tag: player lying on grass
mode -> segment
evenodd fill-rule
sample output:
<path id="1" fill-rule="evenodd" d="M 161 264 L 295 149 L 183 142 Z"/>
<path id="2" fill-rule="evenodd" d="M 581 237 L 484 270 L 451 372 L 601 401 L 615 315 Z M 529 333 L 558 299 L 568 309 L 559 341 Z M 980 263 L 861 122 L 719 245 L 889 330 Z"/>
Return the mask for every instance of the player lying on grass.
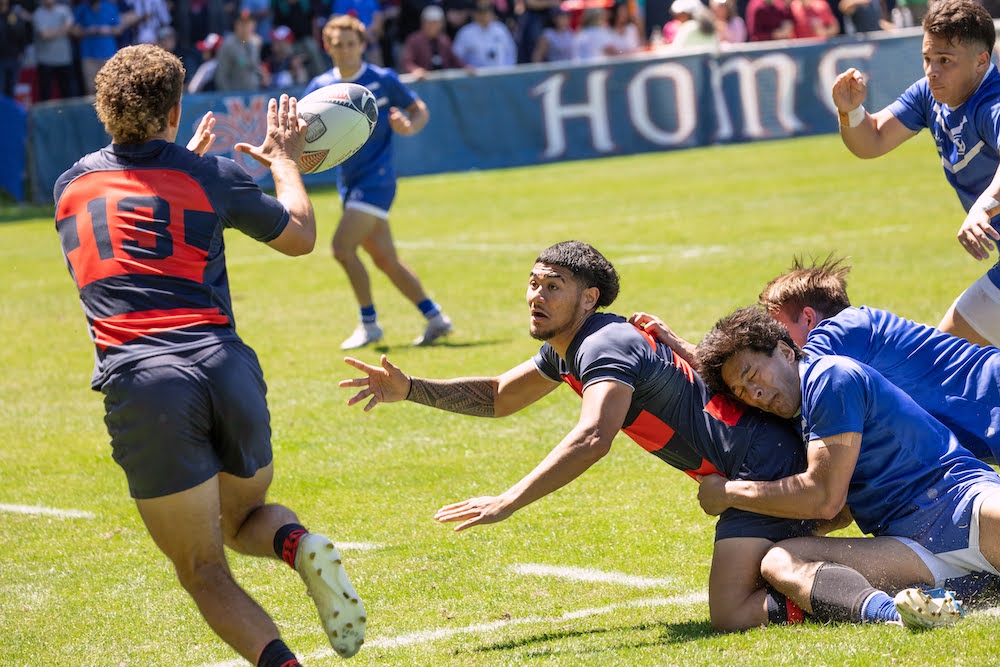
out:
<path id="1" fill-rule="evenodd" d="M 365 611 L 348 579 L 334 545 L 325 536 L 305 531 L 292 509 L 265 500 L 274 473 L 265 381 L 256 356 L 236 333 L 226 270 L 223 230 L 231 226 L 288 256 L 311 253 L 316 237 L 313 209 L 296 164 L 304 146 L 305 124 L 297 117 L 296 100 L 285 95 L 268 103 L 266 140 L 259 146 L 242 143 L 234 146 L 270 169 L 277 196 L 265 195 L 242 168 L 228 158 L 203 155 L 215 139 L 211 114 L 207 114 L 187 149 L 173 144 L 179 131 L 184 70 L 179 58 L 154 45 L 137 45 L 120 50 L 97 72 L 95 108 L 113 143 L 82 158 L 55 183 L 56 225 L 71 277 L 76 284 L 97 354 L 92 387 L 105 394 L 106 421 L 114 458 L 123 469 L 139 513 L 157 547 L 172 561 L 177 577 L 213 631 L 252 664 L 262 667 L 294 667 L 300 664 L 282 640 L 273 619 L 233 580 L 224 546 L 248 555 L 283 559 L 303 577 L 333 647 L 345 658 L 358 652 L 364 637 Z M 95 663 L 119 663 L 108 655 Z"/>
<path id="2" fill-rule="evenodd" d="M 988 462 L 1000 460 L 1000 350 L 991 346 L 983 347 L 882 310 L 864 306 L 852 308 L 847 294 L 846 277 L 851 268 L 844 260 L 831 257 L 808 266 L 797 258 L 789 270 L 770 281 L 759 296 L 759 304 L 775 319 L 787 328 L 793 342 L 811 356 L 830 354 L 847 356 L 871 366 L 903 391 L 955 434 L 961 444 L 978 458 Z M 694 363 L 695 346 L 679 337 L 657 317 L 639 312 L 631 321 L 652 333 L 690 363 Z"/>
<path id="3" fill-rule="evenodd" d="M 710 387 L 782 418 L 801 420 L 809 462 L 806 471 L 775 481 L 727 480 L 715 474 L 703 477 L 698 497 L 706 513 L 718 514 L 735 508 L 789 518 L 834 517 L 848 507 L 860 529 L 875 538 L 804 538 L 783 542 L 764 557 L 761 572 L 769 582 L 808 613 L 827 612 L 846 620 L 857 620 L 892 609 L 893 599 L 872 587 L 890 590 L 915 583 L 939 587 L 951 579 L 984 574 L 996 576 L 1000 557 L 1000 476 L 961 446 L 951 432 L 874 369 L 845 356 L 806 356 L 793 342 L 786 328 L 755 305 L 721 319 L 697 347 L 698 368 Z M 958 617 L 950 602 L 943 602 L 939 623 Z"/>
<path id="4" fill-rule="evenodd" d="M 536 468 L 501 495 L 475 498 L 441 508 L 435 516 L 441 522 L 460 522 L 456 530 L 504 520 L 517 510 L 571 482 L 606 454 L 620 429 L 654 455 L 694 477 L 717 472 L 728 478 L 750 480 L 775 479 L 801 472 L 805 464 L 800 436 L 791 424 L 708 391 L 700 377 L 670 349 L 616 315 L 596 312 L 614 302 L 618 292 L 618 277 L 612 265 L 593 247 L 573 240 L 543 250 L 528 275 L 529 334 L 545 342 L 535 357 L 498 376 L 435 380 L 407 376 L 382 356 L 380 367 L 349 358 L 344 360 L 366 376 L 340 382 L 340 386 L 361 388 L 348 404 L 366 402 L 366 412 L 379 404 L 407 400 L 457 413 L 486 417 L 508 416 L 541 399 L 562 383 L 569 384 L 584 400 L 577 424 Z M 760 559 L 778 540 L 813 533 L 812 521 L 771 519 L 758 514 L 735 510 L 722 513 L 718 522 L 709 585 L 710 617 L 716 630 L 734 630 L 802 618 L 776 591 L 766 589 L 760 576 Z"/>

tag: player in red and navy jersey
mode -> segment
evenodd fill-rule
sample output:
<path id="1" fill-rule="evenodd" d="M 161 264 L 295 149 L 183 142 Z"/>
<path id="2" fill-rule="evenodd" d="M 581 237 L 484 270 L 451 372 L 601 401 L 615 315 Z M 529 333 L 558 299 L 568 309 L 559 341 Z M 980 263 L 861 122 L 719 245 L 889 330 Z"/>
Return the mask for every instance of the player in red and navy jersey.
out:
<path id="1" fill-rule="evenodd" d="M 348 403 L 355 404 L 369 398 L 366 411 L 380 403 L 407 400 L 462 414 L 489 417 L 506 416 L 529 406 L 565 382 L 581 395 L 583 403 L 578 423 L 534 470 L 499 496 L 475 498 L 441 508 L 435 517 L 442 522 L 460 522 L 458 529 L 501 521 L 520 508 L 568 484 L 606 454 L 620 429 L 658 458 L 696 478 L 716 471 L 734 479 L 771 480 L 803 469 L 805 460 L 800 435 L 788 421 L 777 419 L 722 396 L 713 395 L 689 365 L 649 335 L 615 315 L 596 312 L 612 303 L 618 292 L 618 277 L 612 265 L 594 248 L 576 240 L 549 247 L 537 259 L 529 275 L 527 295 L 531 335 L 544 342 L 537 356 L 498 376 L 435 380 L 406 376 L 383 356 L 380 368 L 349 358 L 344 361 L 363 372 L 365 377 L 340 382 L 341 386 L 362 388 Z M 793 605 L 786 606 L 784 598 L 763 588 L 759 561 L 776 540 L 812 533 L 816 526 L 810 521 L 776 519 L 737 510 L 725 513 L 718 522 L 710 581 L 710 614 L 715 628 L 727 631 L 802 618 Z"/>
<path id="2" fill-rule="evenodd" d="M 235 147 L 270 168 L 277 196 L 265 195 L 242 168 L 230 159 L 204 155 L 214 140 L 212 115 L 207 113 L 187 149 L 175 144 L 180 122 L 184 69 L 178 58 L 155 45 L 122 48 L 98 73 L 95 108 L 113 143 L 81 159 L 58 179 L 55 187 L 56 225 L 69 271 L 77 286 L 97 356 L 92 386 L 105 394 L 106 421 L 114 458 L 125 472 L 131 494 L 154 542 L 171 559 L 179 580 L 214 631 L 249 662 L 260 667 L 293 667 L 299 664 L 268 614 L 232 579 L 223 545 L 248 555 L 280 557 L 301 573 L 334 647 L 342 655 L 352 655 L 364 640 L 364 608 L 347 578 L 334 545 L 324 536 L 306 531 L 290 508 L 264 501 L 273 473 L 266 388 L 257 357 L 236 334 L 225 264 L 223 230 L 231 226 L 289 256 L 312 252 L 316 236 L 314 213 L 296 165 L 304 146 L 305 123 L 298 118 L 294 97 L 269 100 L 266 138 L 260 146 L 238 143 Z"/>

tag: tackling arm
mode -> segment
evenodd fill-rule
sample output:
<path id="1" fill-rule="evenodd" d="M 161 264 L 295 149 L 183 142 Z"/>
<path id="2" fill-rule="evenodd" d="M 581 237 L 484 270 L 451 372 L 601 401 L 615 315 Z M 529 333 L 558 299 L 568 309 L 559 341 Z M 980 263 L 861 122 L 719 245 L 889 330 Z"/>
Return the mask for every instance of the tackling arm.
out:
<path id="1" fill-rule="evenodd" d="M 838 75 L 832 89 L 832 98 L 838 110 L 840 132 L 843 143 L 857 157 L 868 159 L 882 156 L 917 134 L 901 123 L 887 108 L 870 115 L 862 106 L 866 96 L 866 84 L 860 72 L 853 67 Z"/>
<path id="2" fill-rule="evenodd" d="M 461 522 L 455 530 L 461 530 L 475 525 L 499 522 L 507 518 L 517 510 L 559 489 L 578 477 L 607 453 L 615 436 L 623 424 L 631 401 L 632 387 L 613 381 L 604 381 L 588 386 L 583 392 L 583 405 L 578 423 L 535 469 L 501 495 L 474 498 L 443 507 L 434 516 L 439 522 Z"/>
<path id="3" fill-rule="evenodd" d="M 845 505 L 850 481 L 856 464 L 861 441 L 861 433 L 843 433 L 809 443 L 807 470 L 802 473 L 774 481 L 765 482 L 745 481 L 729 481 L 717 475 L 705 476 L 699 488 L 699 500 L 705 513 L 717 515 L 729 507 L 772 516 L 788 518 L 832 520 L 839 516 Z"/>

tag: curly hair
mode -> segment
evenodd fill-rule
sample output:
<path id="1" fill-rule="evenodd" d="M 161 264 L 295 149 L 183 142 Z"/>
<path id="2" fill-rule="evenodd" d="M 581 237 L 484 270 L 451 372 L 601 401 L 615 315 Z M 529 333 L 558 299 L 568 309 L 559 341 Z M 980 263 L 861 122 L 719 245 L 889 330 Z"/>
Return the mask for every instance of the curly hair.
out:
<path id="1" fill-rule="evenodd" d="M 600 291 L 596 308 L 608 307 L 617 298 L 619 291 L 619 277 L 613 265 L 598 251 L 587 243 L 572 240 L 562 242 L 549 247 L 540 253 L 534 262 L 562 267 L 569 270 L 577 282 L 585 288 L 596 287 Z"/>
<path id="2" fill-rule="evenodd" d="M 950 44 L 973 45 L 978 44 L 986 51 L 992 54 L 996 38 L 996 34 L 992 17 L 985 7 L 971 0 L 940 0 L 932 4 L 922 23 L 925 33 L 946 39 Z"/>
<path id="3" fill-rule="evenodd" d="M 722 376 L 722 366 L 731 358 L 743 350 L 750 350 L 770 356 L 777 347 L 779 341 L 783 341 L 795 351 L 795 359 L 801 359 L 804 355 L 793 342 L 787 329 L 771 317 L 758 306 L 749 306 L 738 310 L 726 317 L 719 320 L 713 328 L 702 340 L 697 347 L 696 355 L 699 373 L 708 386 L 715 392 L 733 395 Z"/>
<path id="4" fill-rule="evenodd" d="M 174 55 L 155 45 L 144 44 L 122 48 L 104 64 L 95 77 L 96 91 L 95 108 L 99 119 L 115 143 L 123 144 L 142 143 L 166 129 L 169 111 L 181 100 L 185 70 L 180 60 Z"/>
<path id="5" fill-rule="evenodd" d="M 342 30 L 355 32 L 359 37 L 363 44 L 367 38 L 366 35 L 366 27 L 357 17 L 350 15 L 338 15 L 329 19 L 324 26 L 322 30 L 322 37 L 324 46 L 328 46 L 330 41 L 330 37 L 333 30 Z"/>
<path id="6" fill-rule="evenodd" d="M 758 304 L 771 314 L 784 311 L 789 314 L 800 313 L 806 307 L 811 307 L 819 313 L 822 319 L 833 316 L 851 305 L 846 290 L 846 278 L 852 267 L 846 263 L 847 258 L 834 258 L 832 253 L 823 260 L 814 260 L 808 267 L 800 257 L 793 258 L 793 264 L 786 272 L 771 280 L 759 295 Z"/>

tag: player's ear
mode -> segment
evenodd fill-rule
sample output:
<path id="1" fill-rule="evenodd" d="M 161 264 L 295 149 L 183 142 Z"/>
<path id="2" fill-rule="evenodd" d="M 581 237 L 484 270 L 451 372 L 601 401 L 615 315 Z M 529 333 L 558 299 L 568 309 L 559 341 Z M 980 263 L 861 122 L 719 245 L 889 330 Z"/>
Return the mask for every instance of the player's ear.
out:
<path id="1" fill-rule="evenodd" d="M 804 323 L 807 328 L 807 331 L 811 331 L 819 323 L 820 319 L 817 312 L 811 307 L 807 306 L 801 311 L 800 319 L 804 318 Z"/>
<path id="2" fill-rule="evenodd" d="M 179 128 L 181 113 L 181 101 L 179 100 L 168 112 L 167 124 L 169 128 Z"/>
<path id="3" fill-rule="evenodd" d="M 600 290 L 596 287 L 588 287 L 583 292 L 583 304 L 586 310 L 596 310 L 597 305 L 600 295 Z"/>

